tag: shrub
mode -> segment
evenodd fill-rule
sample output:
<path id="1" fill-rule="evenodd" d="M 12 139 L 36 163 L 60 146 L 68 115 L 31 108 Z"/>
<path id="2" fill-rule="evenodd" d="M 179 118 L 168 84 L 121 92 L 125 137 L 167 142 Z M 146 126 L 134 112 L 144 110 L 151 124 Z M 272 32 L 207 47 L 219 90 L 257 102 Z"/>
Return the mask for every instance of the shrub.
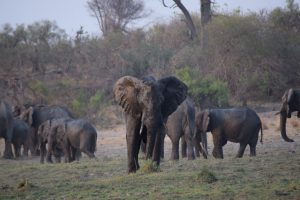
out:
<path id="1" fill-rule="evenodd" d="M 201 107 L 223 107 L 228 105 L 228 103 L 229 91 L 226 83 L 209 76 L 205 77 L 204 77 L 198 73 L 194 70 L 193 70 L 188 67 L 184 68 L 176 71 L 176 75 L 188 86 L 189 90 L 189 95 L 195 100 L 196 104 L 200 104 Z"/>
<path id="2" fill-rule="evenodd" d="M 213 172 L 209 171 L 207 167 L 203 167 L 201 170 L 201 171 L 197 176 L 197 180 L 201 182 L 202 183 L 208 183 L 210 184 L 217 181 L 218 180 Z"/>

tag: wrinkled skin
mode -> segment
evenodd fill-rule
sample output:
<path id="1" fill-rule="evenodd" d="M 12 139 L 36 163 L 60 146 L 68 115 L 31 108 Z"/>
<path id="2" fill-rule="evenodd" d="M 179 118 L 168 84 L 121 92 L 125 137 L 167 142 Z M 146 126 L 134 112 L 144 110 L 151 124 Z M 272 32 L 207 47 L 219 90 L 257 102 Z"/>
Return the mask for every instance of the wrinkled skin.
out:
<path id="1" fill-rule="evenodd" d="M 65 162 L 71 162 L 75 160 L 76 151 L 79 150 L 84 153 L 88 155 L 89 158 L 96 158 L 94 154 L 96 150 L 97 134 L 96 130 L 91 123 L 81 119 L 72 120 L 68 120 L 64 121 L 51 128 L 50 134 L 48 137 L 48 146 L 47 155 L 49 155 L 53 152 L 53 148 L 56 147 L 60 148 L 64 151 Z"/>
<path id="2" fill-rule="evenodd" d="M 142 138 L 146 145 L 146 159 L 151 158 L 154 163 L 158 166 L 160 163 L 161 145 L 163 141 L 165 132 L 165 123 L 169 115 L 175 111 L 179 105 L 183 102 L 186 97 L 187 91 L 186 85 L 175 77 L 170 76 L 156 81 L 155 78 L 151 76 L 147 76 L 141 79 L 129 76 L 124 76 L 117 81 L 114 86 L 114 95 L 117 102 L 123 109 L 125 111 L 126 133 L 128 164 L 128 173 L 136 172 L 139 168 L 138 156 Z"/>
<path id="3" fill-rule="evenodd" d="M 200 130 L 202 130 L 201 121 L 200 123 L 201 117 L 201 112 L 197 110 L 195 119 L 196 127 L 196 133 L 193 141 L 194 143 L 195 153 L 197 157 L 200 157 L 200 153 L 202 153 L 204 157 L 208 155 L 207 140 L 207 133 L 203 131 Z"/>
<path id="4" fill-rule="evenodd" d="M 1 100 L 0 101 L 0 138 L 3 138 L 5 141 L 5 148 L 3 157 L 7 159 L 13 159 L 13 154 L 11 145 L 12 141 L 13 131 L 13 117 L 11 107 L 5 102 Z"/>
<path id="5" fill-rule="evenodd" d="M 186 98 L 186 100 L 181 104 L 179 106 L 168 118 L 166 125 L 167 130 L 166 133 L 170 138 L 172 143 L 172 147 L 171 160 L 179 160 L 179 141 L 181 137 L 182 141 L 182 157 L 188 157 L 188 160 L 192 160 L 195 159 L 194 147 L 195 129 L 196 128 L 195 123 L 195 109 L 194 104 L 190 98 Z M 207 156 L 203 150 L 204 157 L 207 158 Z M 187 149 L 187 154 L 186 152 Z"/>
<path id="6" fill-rule="evenodd" d="M 37 134 L 38 138 L 39 147 L 41 152 L 40 153 L 40 163 L 44 163 L 44 159 L 47 151 L 46 146 L 47 142 L 48 144 L 48 139 L 51 132 L 51 131 L 55 131 L 51 129 L 57 128 L 57 126 L 64 123 L 70 119 L 60 118 L 58 119 L 54 119 L 48 120 L 44 122 L 39 126 Z M 47 162 L 49 163 L 53 163 L 52 158 L 52 153 L 53 153 L 54 156 L 56 160 L 56 162 L 60 162 L 61 160 L 61 156 L 63 156 L 63 150 L 60 148 L 54 142 L 54 144 L 52 147 L 53 152 L 52 152 L 48 152 L 47 157 Z"/>
<path id="7" fill-rule="evenodd" d="M 12 143 L 14 148 L 15 156 L 16 158 L 20 157 L 21 153 L 21 148 L 23 145 L 23 156 L 27 157 L 28 156 L 29 146 L 29 128 L 27 124 L 27 123 L 20 119 L 15 118 L 13 122 L 13 132 Z"/>
<path id="8" fill-rule="evenodd" d="M 21 112 L 20 117 L 22 119 L 28 124 L 31 130 L 30 131 L 30 141 L 29 146 L 31 153 L 31 154 L 36 156 L 39 155 L 39 147 L 37 134 L 38 130 L 38 128 L 41 124 L 47 120 L 61 118 L 68 118 L 72 119 L 73 117 L 71 113 L 66 107 L 62 106 L 52 105 L 53 106 L 40 105 L 36 105 L 34 106 L 28 106 L 25 110 Z"/>
<path id="9" fill-rule="evenodd" d="M 252 110 L 248 108 L 234 108 L 230 109 L 212 109 L 201 112 L 199 121 L 201 126 L 201 132 L 211 132 L 213 137 L 214 148 L 212 153 L 215 158 L 223 158 L 223 152 L 222 147 L 229 141 L 236 143 L 240 143 L 240 147 L 238 153 L 236 157 L 241 158 L 247 145 L 251 146 L 250 147 L 250 156 L 256 156 L 256 147 L 258 139 L 259 131 L 261 129 L 261 143 L 262 141 L 262 128 L 260 119 L 256 113 Z"/>
<path id="10" fill-rule="evenodd" d="M 281 135 L 283 139 L 287 142 L 295 142 L 287 136 L 286 131 L 286 122 L 287 118 L 291 118 L 291 113 L 295 111 L 297 112 L 297 117 L 300 118 L 300 90 L 290 89 L 289 88 L 284 94 L 282 98 L 282 104 L 279 114 L 280 112 L 280 125 Z"/>

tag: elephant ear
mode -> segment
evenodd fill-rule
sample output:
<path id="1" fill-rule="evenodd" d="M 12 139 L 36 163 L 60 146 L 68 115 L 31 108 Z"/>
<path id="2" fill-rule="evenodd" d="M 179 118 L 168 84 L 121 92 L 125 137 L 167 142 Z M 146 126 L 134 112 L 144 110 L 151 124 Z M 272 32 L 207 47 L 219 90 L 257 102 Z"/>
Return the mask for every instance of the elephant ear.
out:
<path id="1" fill-rule="evenodd" d="M 186 99 L 187 93 L 187 86 L 181 81 L 175 77 L 174 76 L 170 76 L 170 77 L 163 78 L 158 81 L 160 89 L 162 92 L 163 97 L 164 95 L 164 100 L 161 105 L 161 109 L 163 117 L 166 118 L 175 111 L 180 104 Z"/>
<path id="2" fill-rule="evenodd" d="M 53 136 L 56 141 L 59 142 L 63 141 L 63 139 L 66 133 L 67 129 L 67 123 L 62 123 L 56 126 L 52 129 Z"/>
<path id="3" fill-rule="evenodd" d="M 294 90 L 293 89 L 289 89 L 289 90 L 287 94 L 287 100 L 286 98 L 287 103 L 288 103 L 292 102 L 294 95 Z"/>
<path id="4" fill-rule="evenodd" d="M 20 118 L 27 122 L 29 126 L 31 126 L 33 122 L 33 116 L 34 108 L 31 106 L 25 110 L 20 116 Z"/>
<path id="5" fill-rule="evenodd" d="M 140 115 L 141 111 L 142 111 L 141 106 L 138 101 L 138 96 L 140 86 L 141 88 L 142 81 L 134 77 L 128 76 L 124 76 L 117 81 L 114 86 L 114 95 L 115 99 L 120 106 L 124 109 L 125 113 L 133 115 Z"/>
<path id="6" fill-rule="evenodd" d="M 202 128 L 203 132 L 207 132 L 210 119 L 209 112 L 209 110 L 205 110 L 203 113 L 202 124 Z"/>

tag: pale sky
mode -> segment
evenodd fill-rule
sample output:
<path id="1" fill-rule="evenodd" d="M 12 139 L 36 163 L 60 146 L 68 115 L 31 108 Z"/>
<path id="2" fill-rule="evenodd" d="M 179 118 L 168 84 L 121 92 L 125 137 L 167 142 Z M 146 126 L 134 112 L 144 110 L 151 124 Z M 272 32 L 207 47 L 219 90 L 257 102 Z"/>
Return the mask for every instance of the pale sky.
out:
<path id="1" fill-rule="evenodd" d="M 75 35 L 76 32 L 82 25 L 89 34 L 99 34 L 97 23 L 95 18 L 91 17 L 87 9 L 87 0 L 0 0 L 0 29 L 6 23 L 10 23 L 11 25 L 22 24 L 27 25 L 37 21 L 46 20 L 55 21 L 59 27 L 65 30 L 70 36 Z M 218 9 L 219 10 L 229 12 L 233 9 L 240 8 L 243 12 L 256 11 L 263 9 L 270 10 L 276 7 L 284 7 L 286 4 L 286 0 L 214 0 Z M 156 22 L 166 22 L 178 13 L 180 12 L 178 8 L 172 9 L 163 7 L 161 0 L 144 0 L 146 9 L 152 11 L 151 15 L 145 19 L 136 23 L 134 27 L 143 27 L 148 26 Z M 200 0 L 181 0 L 190 12 L 200 12 Z M 164 0 L 168 5 L 172 5 L 173 0 Z M 295 0 L 296 4 L 300 5 L 300 0 Z"/>

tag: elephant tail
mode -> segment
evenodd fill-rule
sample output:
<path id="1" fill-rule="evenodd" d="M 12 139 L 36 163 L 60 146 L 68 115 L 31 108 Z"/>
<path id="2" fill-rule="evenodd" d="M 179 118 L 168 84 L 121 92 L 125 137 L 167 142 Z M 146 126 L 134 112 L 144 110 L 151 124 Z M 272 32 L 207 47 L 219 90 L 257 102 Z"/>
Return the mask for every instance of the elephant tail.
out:
<path id="1" fill-rule="evenodd" d="M 263 144 L 263 132 L 262 123 L 260 123 L 261 137 L 260 143 Z"/>
<path id="2" fill-rule="evenodd" d="M 97 131 L 95 135 L 94 133 L 94 137 L 92 143 L 90 147 L 90 151 L 93 152 L 94 152 L 98 149 L 96 148 L 97 140 Z"/>

